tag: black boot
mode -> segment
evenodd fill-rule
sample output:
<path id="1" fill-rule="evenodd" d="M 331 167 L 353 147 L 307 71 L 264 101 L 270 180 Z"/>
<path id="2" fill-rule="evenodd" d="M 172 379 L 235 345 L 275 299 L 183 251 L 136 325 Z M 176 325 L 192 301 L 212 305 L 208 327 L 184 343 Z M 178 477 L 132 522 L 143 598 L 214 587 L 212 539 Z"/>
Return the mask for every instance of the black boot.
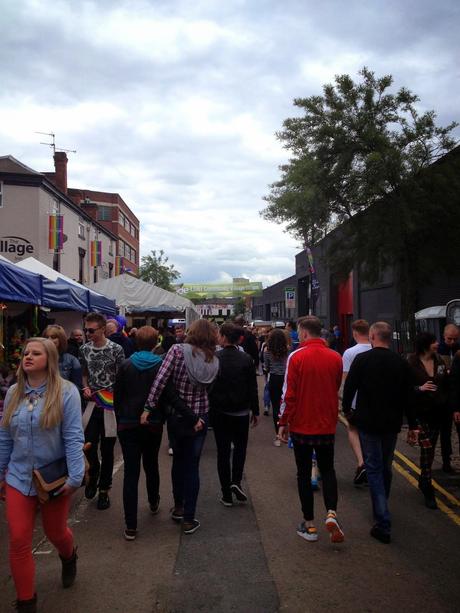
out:
<path id="1" fill-rule="evenodd" d="M 420 480 L 418 486 L 424 497 L 425 501 L 425 506 L 430 509 L 434 510 L 438 509 L 438 507 L 435 496 L 433 487 L 430 481 Z"/>
<path id="2" fill-rule="evenodd" d="M 33 598 L 29 600 L 16 600 L 14 606 L 17 611 L 21 613 L 37 613 L 37 598 L 36 593 Z"/>
<path id="3" fill-rule="evenodd" d="M 68 588 L 72 586 L 75 580 L 77 571 L 77 561 L 78 557 L 76 548 L 74 548 L 73 553 L 71 557 L 65 560 L 62 556 L 59 556 L 61 560 L 62 566 L 62 572 L 61 576 L 62 580 L 62 584 L 64 588 Z"/>

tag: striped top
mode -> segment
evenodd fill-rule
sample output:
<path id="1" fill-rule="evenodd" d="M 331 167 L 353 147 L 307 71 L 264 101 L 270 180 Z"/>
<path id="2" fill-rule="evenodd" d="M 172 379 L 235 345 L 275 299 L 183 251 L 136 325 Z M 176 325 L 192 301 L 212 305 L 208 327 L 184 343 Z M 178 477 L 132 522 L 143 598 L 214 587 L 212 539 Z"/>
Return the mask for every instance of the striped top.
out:
<path id="1" fill-rule="evenodd" d="M 287 359 L 287 355 L 282 358 L 276 358 L 267 350 L 264 355 L 264 369 L 269 373 L 275 375 L 280 375 L 284 376 L 286 369 Z"/>

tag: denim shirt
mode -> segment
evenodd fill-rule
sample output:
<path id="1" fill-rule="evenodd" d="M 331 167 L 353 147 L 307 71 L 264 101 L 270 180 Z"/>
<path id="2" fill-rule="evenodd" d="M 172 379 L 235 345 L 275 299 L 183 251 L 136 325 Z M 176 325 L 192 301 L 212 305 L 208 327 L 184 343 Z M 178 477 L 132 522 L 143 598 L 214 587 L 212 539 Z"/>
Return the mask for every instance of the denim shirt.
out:
<path id="1" fill-rule="evenodd" d="M 61 377 L 74 383 L 80 391 L 82 388 L 82 368 L 80 363 L 78 359 L 74 356 L 69 353 L 60 353 L 59 356 L 59 369 Z"/>
<path id="2" fill-rule="evenodd" d="M 63 381 L 63 417 L 61 422 L 53 428 L 44 430 L 39 423 L 44 404 L 44 396 L 46 392 L 46 382 L 38 388 L 33 388 L 26 384 L 25 389 L 26 396 L 19 404 L 17 409 L 13 414 L 9 425 L 5 427 L 0 424 L 0 482 L 4 480 L 6 471 L 6 482 L 26 496 L 37 495 L 32 480 L 33 468 L 39 468 L 63 457 L 66 458 L 68 473 L 67 485 L 79 487 L 83 481 L 85 467 L 83 453 L 84 437 L 82 424 L 80 395 L 76 387 L 71 382 Z M 28 396 L 32 393 L 43 395 L 38 400 L 32 411 L 28 410 L 29 405 Z M 9 403 L 14 385 L 8 391 L 5 401 L 5 411 Z"/>

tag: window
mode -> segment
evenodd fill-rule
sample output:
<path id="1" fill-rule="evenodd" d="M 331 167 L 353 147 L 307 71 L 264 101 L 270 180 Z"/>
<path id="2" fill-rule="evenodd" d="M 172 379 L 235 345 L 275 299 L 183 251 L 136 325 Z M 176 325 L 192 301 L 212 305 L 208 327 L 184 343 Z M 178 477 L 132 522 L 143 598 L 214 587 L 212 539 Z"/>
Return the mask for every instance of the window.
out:
<path id="1" fill-rule="evenodd" d="M 113 250 L 114 246 L 114 241 L 110 240 L 109 249 L 109 255 L 113 256 L 114 252 Z"/>
<path id="2" fill-rule="evenodd" d="M 98 208 L 97 217 L 99 221 L 111 221 L 112 217 L 112 211 L 111 207 L 107 206 L 99 205 Z"/>
<path id="3" fill-rule="evenodd" d="M 78 224 L 78 237 L 84 239 L 85 239 L 85 227 L 84 223 L 79 221 Z"/>
<path id="4" fill-rule="evenodd" d="M 3 182 L 0 181 L 0 208 L 4 207 L 3 206 Z"/>

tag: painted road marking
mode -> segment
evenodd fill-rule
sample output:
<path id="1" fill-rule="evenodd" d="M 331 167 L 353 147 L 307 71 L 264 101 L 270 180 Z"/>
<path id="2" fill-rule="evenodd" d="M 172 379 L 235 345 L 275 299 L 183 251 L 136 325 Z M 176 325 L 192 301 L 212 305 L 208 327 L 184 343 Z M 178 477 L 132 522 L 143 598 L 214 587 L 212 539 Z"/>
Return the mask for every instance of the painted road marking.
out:
<path id="1" fill-rule="evenodd" d="M 446 505 L 438 498 L 436 496 L 436 499 L 439 509 L 445 513 L 456 525 L 460 526 L 460 517 L 451 509 Z M 395 470 L 399 473 L 410 483 L 417 488 L 418 484 L 417 480 L 404 468 L 396 462 L 393 462 L 393 466 Z"/>
<path id="2" fill-rule="evenodd" d="M 452 494 L 446 490 L 433 479 L 432 478 L 432 483 L 434 488 L 446 498 L 454 505 L 460 507 L 460 501 Z M 415 465 L 412 461 L 403 454 L 397 450 L 395 450 L 395 454 L 398 458 L 404 462 L 415 472 L 419 475 L 421 474 L 420 468 Z"/>
<path id="3" fill-rule="evenodd" d="M 460 507 L 460 500 L 444 488 L 433 479 L 432 478 L 432 483 L 435 490 L 445 497 L 449 502 L 455 506 Z M 460 526 L 460 516 L 458 515 L 443 502 L 438 498 L 436 498 L 439 509 L 443 511 L 453 522 Z M 418 482 L 408 471 L 395 461 L 393 461 L 393 466 L 395 470 L 405 477 L 408 482 L 412 484 L 416 488 L 418 488 Z M 421 471 L 419 467 L 402 453 L 396 449 L 394 453 L 397 458 L 403 462 L 418 475 L 420 475 Z M 341 415 L 338 416 L 341 423 L 347 426 L 347 420 Z"/>

